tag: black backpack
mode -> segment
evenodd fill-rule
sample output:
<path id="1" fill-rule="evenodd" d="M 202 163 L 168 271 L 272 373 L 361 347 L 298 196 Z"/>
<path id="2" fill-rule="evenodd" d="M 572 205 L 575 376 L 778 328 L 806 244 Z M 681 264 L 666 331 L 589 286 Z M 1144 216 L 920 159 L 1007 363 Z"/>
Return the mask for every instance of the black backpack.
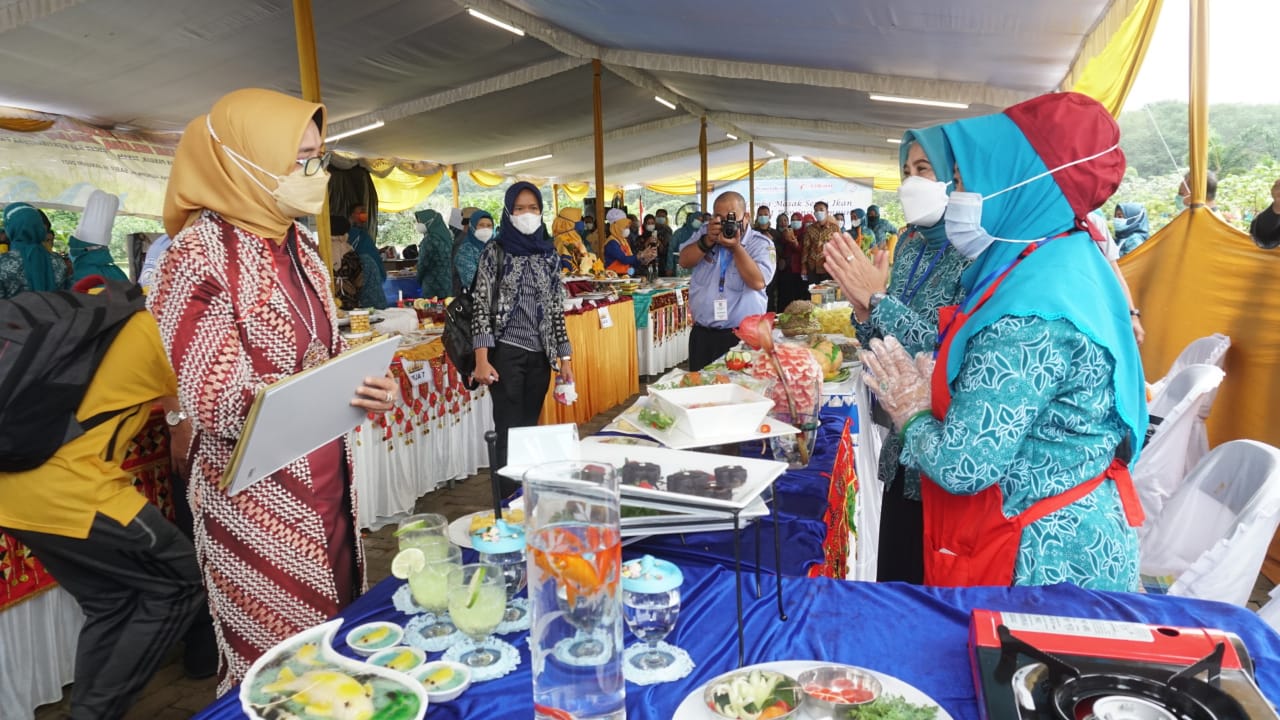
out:
<path id="1" fill-rule="evenodd" d="M 141 287 L 120 281 L 107 281 L 105 291 L 95 296 L 66 291 L 48 292 L 25 292 L 7 300 L 0 300 L 0 472 L 22 472 L 40 467 L 65 444 L 129 408 L 107 411 L 79 423 L 75 415 L 105 353 L 127 321 L 135 314 L 146 309 Z"/>
<path id="2" fill-rule="evenodd" d="M 442 339 L 447 356 L 462 377 L 463 384 L 469 390 L 475 390 L 479 385 L 471 376 L 476 366 L 472 322 L 474 316 L 476 299 L 474 290 L 475 282 L 473 278 L 472 287 L 461 291 L 446 308 L 444 331 Z M 496 317 L 503 271 L 504 254 L 500 245 L 494 243 L 496 252 L 496 263 L 497 271 L 490 298 L 490 317 Z"/>

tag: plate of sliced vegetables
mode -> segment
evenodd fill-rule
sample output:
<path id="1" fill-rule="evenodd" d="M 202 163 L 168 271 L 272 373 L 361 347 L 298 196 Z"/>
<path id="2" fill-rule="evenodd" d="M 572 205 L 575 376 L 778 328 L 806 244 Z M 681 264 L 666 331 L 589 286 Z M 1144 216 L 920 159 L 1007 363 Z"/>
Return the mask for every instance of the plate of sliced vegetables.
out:
<path id="1" fill-rule="evenodd" d="M 753 714 L 747 711 L 745 702 L 738 705 L 743 712 L 737 715 L 732 714 L 732 701 L 755 700 L 755 694 L 749 699 L 745 687 L 734 697 L 724 688 L 718 688 L 725 701 L 726 713 L 715 710 L 704 697 L 728 678 L 745 674 L 749 682 L 751 672 L 770 672 L 796 681 L 802 673 L 813 668 L 840 666 L 836 663 L 809 660 L 772 662 L 750 666 L 714 679 L 687 696 L 674 713 L 673 720 L 769 720 L 773 718 L 787 718 L 795 720 L 825 720 L 833 715 L 817 708 L 815 703 L 808 703 L 802 685 L 797 688 L 802 694 L 798 707 L 786 711 L 775 701 L 782 698 L 773 693 L 754 703 Z M 832 720 L 953 720 L 947 711 L 925 693 L 898 678 L 873 670 L 843 666 L 871 674 L 881 682 L 881 692 L 875 699 L 835 716 Z M 778 708 L 770 711 L 770 703 Z"/>

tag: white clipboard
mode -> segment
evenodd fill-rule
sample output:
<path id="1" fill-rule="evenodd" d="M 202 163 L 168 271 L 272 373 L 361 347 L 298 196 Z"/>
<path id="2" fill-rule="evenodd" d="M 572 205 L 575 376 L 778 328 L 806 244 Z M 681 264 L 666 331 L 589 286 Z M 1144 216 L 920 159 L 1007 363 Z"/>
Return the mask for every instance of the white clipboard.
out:
<path id="1" fill-rule="evenodd" d="M 367 411 L 349 404 L 366 377 L 385 376 L 400 342 L 399 337 L 387 337 L 334 357 L 320 365 L 282 379 L 258 391 L 230 462 L 219 485 L 231 496 L 331 441 L 345 434 L 362 422 Z"/>

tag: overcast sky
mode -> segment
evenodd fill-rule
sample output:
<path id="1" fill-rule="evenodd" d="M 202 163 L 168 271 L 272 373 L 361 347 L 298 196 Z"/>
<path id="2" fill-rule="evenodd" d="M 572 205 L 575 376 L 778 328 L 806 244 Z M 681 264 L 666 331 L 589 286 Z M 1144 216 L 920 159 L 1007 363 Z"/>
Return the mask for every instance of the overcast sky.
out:
<path id="1" fill-rule="evenodd" d="M 1280 37 L 1280 0 L 1212 0 L 1210 10 L 1210 37 L 1209 98 L 1211 103 L 1236 102 L 1280 104 L 1280 84 L 1277 80 L 1280 58 L 1277 42 Z M 1188 94 L 1189 0 L 1164 0 L 1162 14 L 1143 66 L 1126 103 L 1126 110 L 1138 109 L 1148 103 L 1166 99 L 1187 100 Z"/>

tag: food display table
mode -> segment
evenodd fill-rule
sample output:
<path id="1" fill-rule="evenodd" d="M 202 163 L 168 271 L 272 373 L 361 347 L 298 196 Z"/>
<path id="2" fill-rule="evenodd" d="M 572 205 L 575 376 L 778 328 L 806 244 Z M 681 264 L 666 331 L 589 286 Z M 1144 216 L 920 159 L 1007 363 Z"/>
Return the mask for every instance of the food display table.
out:
<path id="1" fill-rule="evenodd" d="M 692 322 L 688 307 L 688 287 L 645 294 L 637 293 L 634 297 L 635 304 L 637 348 L 639 373 L 646 376 L 658 376 L 688 359 L 688 343 Z"/>
<path id="2" fill-rule="evenodd" d="M 553 397 L 554 379 L 548 389 L 538 424 L 587 423 L 596 415 L 622 403 L 639 391 L 639 376 L 637 366 L 635 318 L 631 299 L 626 297 L 613 301 L 602 301 L 600 305 L 567 312 L 565 318 L 567 332 L 573 348 L 573 368 L 578 399 L 572 406 L 565 406 L 556 402 Z M 610 327 L 603 327 L 602 308 L 607 314 Z"/>
<path id="3" fill-rule="evenodd" d="M 489 463 L 483 436 L 492 426 L 492 405 L 484 387 L 467 392 L 456 369 L 449 362 L 438 339 L 420 361 L 396 357 L 391 370 L 400 387 L 395 408 L 385 414 L 373 415 L 349 434 L 355 472 L 354 480 L 359 500 L 357 520 L 359 527 L 376 529 L 413 509 L 418 498 L 452 480 L 465 478 Z"/>

